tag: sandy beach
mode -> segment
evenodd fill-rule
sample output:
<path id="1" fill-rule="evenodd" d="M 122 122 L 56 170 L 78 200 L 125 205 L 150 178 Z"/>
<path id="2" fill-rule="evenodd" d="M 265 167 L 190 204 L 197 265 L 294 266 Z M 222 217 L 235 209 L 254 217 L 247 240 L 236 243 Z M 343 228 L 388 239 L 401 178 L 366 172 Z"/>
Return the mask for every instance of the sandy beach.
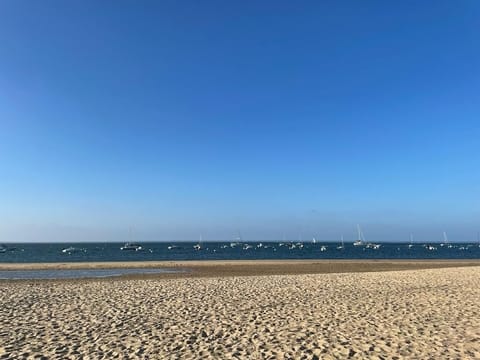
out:
<path id="1" fill-rule="evenodd" d="M 263 274 L 258 267 L 247 274 L 245 268 L 256 268 L 245 264 L 233 271 L 232 264 L 224 263 L 224 273 L 217 276 L 207 270 L 202 276 L 198 275 L 133 279 L 56 281 L 2 281 L 0 289 L 0 358 L 109 358 L 196 359 L 201 358 L 224 359 L 334 359 L 338 358 L 377 359 L 474 359 L 480 357 L 480 266 L 417 268 L 411 264 L 408 271 L 375 271 L 369 268 L 368 272 L 304 273 L 311 262 L 295 266 L 266 263 Z M 213 266 L 217 268 L 223 264 L 190 264 L 192 268 Z M 278 268 L 288 269 L 280 275 Z"/>

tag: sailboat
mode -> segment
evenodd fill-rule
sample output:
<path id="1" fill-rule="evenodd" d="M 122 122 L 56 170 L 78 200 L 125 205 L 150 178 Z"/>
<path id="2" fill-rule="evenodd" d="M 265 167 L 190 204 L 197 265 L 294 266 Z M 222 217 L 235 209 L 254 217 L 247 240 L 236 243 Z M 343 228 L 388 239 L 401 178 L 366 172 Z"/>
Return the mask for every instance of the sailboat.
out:
<path id="1" fill-rule="evenodd" d="M 202 245 L 203 239 L 202 234 L 200 234 L 199 242 L 195 245 L 193 246 L 194 250 L 198 250 L 197 251 L 202 249 Z"/>
<path id="2" fill-rule="evenodd" d="M 359 224 L 357 224 L 357 226 L 358 240 L 354 241 L 353 245 L 356 246 L 360 246 L 364 245 L 364 239 L 363 234 L 362 232 Z"/>
<path id="3" fill-rule="evenodd" d="M 317 238 L 313 237 L 312 242 L 312 244 L 316 244 L 316 239 Z"/>
<path id="4" fill-rule="evenodd" d="M 370 249 L 377 250 L 382 246 L 379 244 L 372 243 L 370 242 L 366 243 L 364 235 L 358 224 L 357 223 L 358 239 L 352 244 L 355 246 L 365 246 L 366 249 Z"/>
<path id="5" fill-rule="evenodd" d="M 143 249 L 144 248 L 140 245 L 136 243 L 132 242 L 132 227 L 130 227 L 129 230 L 129 239 L 130 241 L 124 244 L 120 249 L 123 251 L 142 251 Z"/>
<path id="6" fill-rule="evenodd" d="M 237 246 L 241 245 L 242 241 L 242 237 L 239 231 L 237 237 L 234 238 L 235 241 L 230 243 L 230 247 L 233 248 Z"/>
<path id="7" fill-rule="evenodd" d="M 447 234 L 444 230 L 443 235 L 443 242 L 441 243 L 440 244 L 441 247 L 446 246 L 448 248 L 452 248 L 453 246 L 454 245 L 450 244 L 447 236 Z"/>
<path id="8" fill-rule="evenodd" d="M 283 233 L 282 238 L 282 242 L 279 243 L 279 246 L 284 246 L 286 242 L 286 236 L 284 232 Z"/>
<path id="9" fill-rule="evenodd" d="M 343 250 L 345 248 L 344 243 L 344 238 L 342 233 L 341 238 L 341 245 L 336 247 L 338 248 L 336 249 L 340 250 Z"/>
<path id="10" fill-rule="evenodd" d="M 410 233 L 410 244 L 408 246 L 409 250 L 410 249 L 414 246 L 413 243 L 413 235 L 414 234 Z"/>
<path id="11" fill-rule="evenodd" d="M 410 242 L 408 246 L 409 249 L 413 247 L 414 246 L 413 241 L 413 235 L 411 232 L 409 236 Z"/>

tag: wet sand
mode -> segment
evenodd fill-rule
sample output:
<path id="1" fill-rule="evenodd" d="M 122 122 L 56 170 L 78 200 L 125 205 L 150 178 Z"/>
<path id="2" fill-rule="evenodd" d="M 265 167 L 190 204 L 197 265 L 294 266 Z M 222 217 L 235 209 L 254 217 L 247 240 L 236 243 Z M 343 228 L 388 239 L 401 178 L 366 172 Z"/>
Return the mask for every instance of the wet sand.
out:
<path id="1" fill-rule="evenodd" d="M 335 359 L 342 358 L 365 359 L 471 359 L 480 358 L 480 268 L 478 262 L 461 262 L 464 267 L 452 267 L 454 262 L 332 262 L 290 262 L 286 265 L 278 262 L 206 263 L 188 263 L 191 272 L 171 278 L 167 277 L 122 278 L 113 280 L 3 281 L 0 287 L 0 358 L 47 358 L 62 359 L 75 358 L 228 359 Z M 392 266 L 402 266 L 410 271 L 392 270 Z M 183 269 L 186 263 L 174 263 Z M 441 268 L 418 269 L 422 266 Z M 170 268 L 174 264 L 162 263 Z"/>
<path id="2" fill-rule="evenodd" d="M 229 260 L 207 261 L 158 261 L 130 262 L 50 263 L 0 263 L 0 270 L 24 270 L 55 269 L 59 270 L 82 269 L 142 268 L 166 268 L 180 270 L 181 272 L 173 274 L 159 274 L 126 276 L 122 278 L 155 278 L 206 277 L 277 275 L 319 274 L 330 273 L 375 272 L 407 270 L 413 270 L 456 267 L 480 266 L 480 260 L 472 260 Z"/>

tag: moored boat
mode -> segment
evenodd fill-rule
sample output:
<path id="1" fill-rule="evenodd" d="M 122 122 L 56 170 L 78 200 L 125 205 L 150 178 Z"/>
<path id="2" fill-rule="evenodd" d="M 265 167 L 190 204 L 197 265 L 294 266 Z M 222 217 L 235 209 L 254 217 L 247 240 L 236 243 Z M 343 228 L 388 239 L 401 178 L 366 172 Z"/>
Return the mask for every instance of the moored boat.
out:
<path id="1" fill-rule="evenodd" d="M 356 246 L 363 246 L 365 241 L 364 238 L 362 231 L 359 224 L 357 224 L 357 229 L 358 237 L 356 241 L 354 241 L 353 245 Z"/>
<path id="2" fill-rule="evenodd" d="M 62 253 L 71 254 L 71 253 L 86 252 L 86 250 L 85 249 L 77 248 L 76 248 L 72 246 L 62 249 Z"/>
<path id="3" fill-rule="evenodd" d="M 127 242 L 129 243 L 125 243 L 120 249 L 123 251 L 139 251 L 143 250 L 143 248 L 140 244 L 134 243 L 133 243 Z"/>

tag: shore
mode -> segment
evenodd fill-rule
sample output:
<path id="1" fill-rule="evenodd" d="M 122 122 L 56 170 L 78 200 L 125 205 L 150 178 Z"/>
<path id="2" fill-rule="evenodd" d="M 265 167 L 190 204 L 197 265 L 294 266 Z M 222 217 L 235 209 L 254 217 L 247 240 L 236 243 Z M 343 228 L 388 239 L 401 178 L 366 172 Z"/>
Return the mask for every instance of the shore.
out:
<path id="1" fill-rule="evenodd" d="M 198 261 L 152 261 L 130 262 L 82 262 L 48 263 L 0 263 L 0 270 L 60 270 L 93 269 L 131 268 L 162 269 L 171 269 L 182 270 L 176 273 L 133 275 L 122 276 L 121 278 L 132 278 L 137 279 L 146 278 L 168 278 L 201 277 L 246 276 L 275 275 L 326 274 L 333 273 L 381 272 L 386 271 L 414 270 L 443 268 L 480 266 L 480 260 L 472 260 L 220 260 Z"/>
<path id="2" fill-rule="evenodd" d="M 480 268 L 478 262 L 448 262 L 388 261 L 358 262 L 352 261 L 327 263 L 314 261 L 274 262 L 256 262 L 174 263 L 180 267 L 192 269 L 187 275 L 135 279 L 59 281 L 3 281 L 0 288 L 0 358 L 35 358 L 72 359 L 81 358 L 222 359 L 380 359 L 411 358 L 434 359 L 442 358 L 461 359 L 480 358 Z M 14 268 L 65 267 L 60 264 L 18 265 Z M 396 271 L 392 266 L 402 266 L 410 271 Z M 111 263 L 87 266 L 120 266 Z M 133 266 L 145 267 L 144 262 Z M 168 263 L 161 263 L 166 267 L 173 267 Z M 86 264 L 73 264 L 77 268 Z"/>

